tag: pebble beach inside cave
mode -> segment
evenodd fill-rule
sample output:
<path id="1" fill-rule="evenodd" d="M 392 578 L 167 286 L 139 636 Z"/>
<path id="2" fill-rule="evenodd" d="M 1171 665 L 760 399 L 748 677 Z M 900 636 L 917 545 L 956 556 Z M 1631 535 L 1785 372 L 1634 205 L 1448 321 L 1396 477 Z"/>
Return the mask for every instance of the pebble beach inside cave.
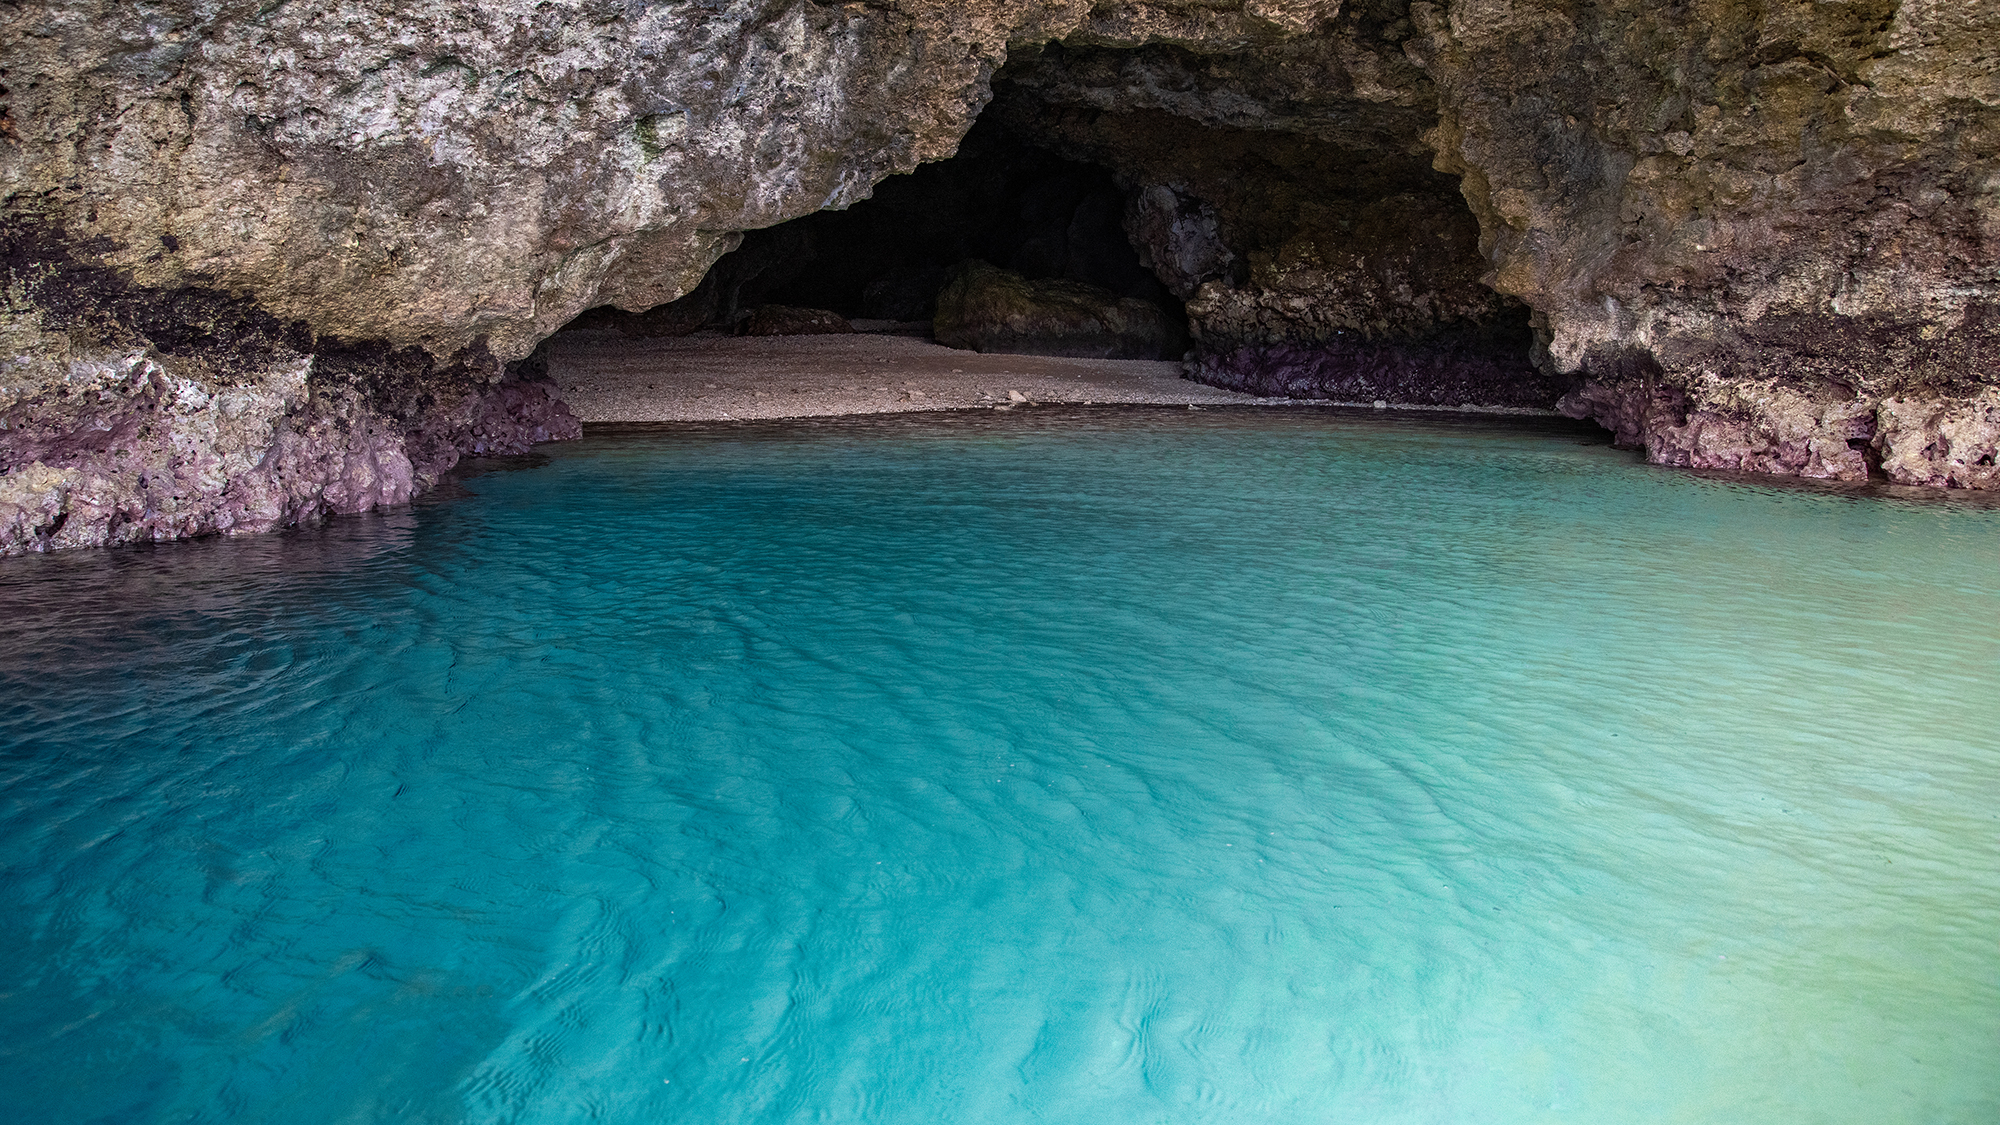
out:
<path id="1" fill-rule="evenodd" d="M 1569 422 L 1306 411 L 1054 407 L 1010 412 L 605 429 L 527 460 L 477 462 L 418 505 L 282 534 L 8 560 L 0 573 L 0 917 L 12 978 L 0 994 L 0 1073 L 12 1121 L 995 1122 L 1987 1122 L 2000 1115 L 1999 1035 L 2000 647 L 1992 572 L 2000 512 L 1985 505 L 1657 469 Z"/>

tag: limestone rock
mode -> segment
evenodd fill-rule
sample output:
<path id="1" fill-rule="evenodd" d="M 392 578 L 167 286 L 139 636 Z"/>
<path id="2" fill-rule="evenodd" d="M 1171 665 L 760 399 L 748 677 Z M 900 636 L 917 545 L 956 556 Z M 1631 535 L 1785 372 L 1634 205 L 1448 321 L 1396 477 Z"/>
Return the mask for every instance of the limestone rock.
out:
<path id="1" fill-rule="evenodd" d="M 1619 443 L 1642 448 L 1654 463 L 1694 468 L 1738 470 L 1852 481 L 1879 479 L 1900 484 L 1950 488 L 1990 489 L 2000 486 L 2000 389 L 1990 387 L 1963 397 L 1851 397 L 1835 394 L 1811 397 L 1777 379 L 1738 381 L 1712 375 L 1689 383 L 1657 381 L 1649 387 L 1641 380 L 1587 384 L 1562 402 L 1565 414 L 1597 419 L 1612 429 Z"/>
<path id="2" fill-rule="evenodd" d="M 0 554 L 259 531 L 403 503 L 435 483 L 464 453 L 516 454 L 541 441 L 578 437 L 581 428 L 545 382 L 513 381 L 438 395 L 451 380 L 425 381 L 425 404 L 413 411 L 398 410 L 352 386 L 309 387 L 315 357 L 295 355 L 241 370 L 221 386 L 180 375 L 136 350 L 125 355 L 73 359 L 68 384 L 54 392 L 14 400 L 0 418 L 7 439 L 0 450 Z"/>
<path id="3" fill-rule="evenodd" d="M 1565 409 L 1600 421 L 1657 462 L 1857 478 L 1876 460 L 1889 480 L 1990 488 L 1992 479 L 1926 419 L 1965 419 L 1971 449 L 1982 394 L 2000 379 L 2000 72 L 1989 45 L 2000 38 L 2000 5 L 1877 0 L 1832 4 L 1699 0 L 1686 4 L 1411 4 L 1412 54 L 1439 87 L 1439 124 L 1427 137 L 1442 169 L 1461 175 L 1492 269 L 1486 281 L 1534 307 L 1550 366 L 1584 381 Z"/>
<path id="4" fill-rule="evenodd" d="M 1529 309 L 1483 285 L 1478 225 L 1452 178 L 1436 172 L 1418 138 L 1434 114 L 1429 80 L 1388 43 L 1329 36 L 1241 54 L 1201 55 L 1169 48 L 1117 51 L 1051 47 L 1006 70 L 993 110 L 1020 130 L 1044 137 L 1068 155 L 1113 166 L 1133 188 L 1126 226 L 1151 268 L 1182 299 L 1201 356 L 1194 378 L 1269 396 L 1552 407 L 1571 380 L 1533 370 Z"/>
<path id="5" fill-rule="evenodd" d="M 345 0 L 313 5 L 168 2 L 141 11 L 109 0 L 42 1 L 0 8 L 0 45 L 16 142 L 0 143 L 0 189 L 9 211 L 34 215 L 75 251 L 159 291 L 193 284 L 248 296 L 280 321 L 303 321 L 315 332 L 450 355 L 478 340 L 510 361 L 587 308 L 608 304 L 640 311 L 687 293 L 741 232 L 863 198 L 882 177 L 949 155 L 988 97 L 987 83 L 1013 44 L 1080 36 L 1103 42 L 1263 42 L 1298 34 L 1340 11 L 1340 0 L 1265 0 L 1219 9 L 1202 0 L 1103 7 L 1077 0 L 1030 6 L 987 0 L 834 5 L 801 0 L 635 4 L 617 0 Z"/>
<path id="6" fill-rule="evenodd" d="M 406 502 L 469 452 L 519 453 L 535 442 L 578 436 L 581 428 L 529 363 L 507 368 L 481 349 L 466 349 L 444 364 L 419 349 L 345 344 L 278 322 L 243 298 L 188 288 L 166 298 L 131 286 L 125 276 L 44 251 L 33 274 L 14 273 L 14 297 L 33 314 L 6 321 L 12 351 L 0 368 L 0 554 L 255 531 Z M 25 257 L 17 239 L 9 258 Z"/>
<path id="7" fill-rule="evenodd" d="M 1955 400 L 1915 400 L 1895 398 L 1885 399 L 1877 411 L 1878 431 L 1874 445 L 1887 478 L 1901 483 L 1960 488 L 2000 489 L 2000 390 L 1990 386 L 1978 394 Z"/>
<path id="8" fill-rule="evenodd" d="M 940 344 L 982 352 L 1111 359 L 1159 359 L 1178 355 L 1180 343 L 1173 323 L 1157 305 L 1135 298 L 1122 298 L 1098 287 L 1060 279 L 1033 280 L 979 261 L 963 265 L 938 298 L 932 333 Z"/>

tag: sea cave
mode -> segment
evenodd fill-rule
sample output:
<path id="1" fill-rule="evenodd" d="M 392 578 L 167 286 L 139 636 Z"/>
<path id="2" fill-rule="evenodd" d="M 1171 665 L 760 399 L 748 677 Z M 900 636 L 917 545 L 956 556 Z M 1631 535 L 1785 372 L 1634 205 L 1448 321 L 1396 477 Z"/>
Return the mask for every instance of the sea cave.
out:
<path id="1" fill-rule="evenodd" d="M 1865 0 L 1111 0 L 1020 5 L 978 0 L 429 0 L 362 6 L 22 3 L 0 7 L 0 919 L 15 973 L 0 995 L 0 1074 L 12 1120 L 99 1122 L 1402 1123 L 2000 1121 L 2000 889 L 1991 794 L 2000 788 L 2000 4 Z"/>

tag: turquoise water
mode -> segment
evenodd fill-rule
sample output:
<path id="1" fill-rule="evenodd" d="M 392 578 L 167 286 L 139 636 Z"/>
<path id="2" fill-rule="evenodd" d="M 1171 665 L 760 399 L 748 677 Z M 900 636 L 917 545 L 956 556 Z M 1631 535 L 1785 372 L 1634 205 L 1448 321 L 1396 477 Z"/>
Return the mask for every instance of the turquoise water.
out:
<path id="1" fill-rule="evenodd" d="M 1124 411 L 600 434 L 521 467 L 472 474 L 434 503 L 292 535 L 0 561 L 0 1109 L 17 1122 L 1714 1123 L 2000 1121 L 2000 509 L 1715 479 L 1647 467 L 1566 427 L 1427 423 L 1335 414 Z"/>

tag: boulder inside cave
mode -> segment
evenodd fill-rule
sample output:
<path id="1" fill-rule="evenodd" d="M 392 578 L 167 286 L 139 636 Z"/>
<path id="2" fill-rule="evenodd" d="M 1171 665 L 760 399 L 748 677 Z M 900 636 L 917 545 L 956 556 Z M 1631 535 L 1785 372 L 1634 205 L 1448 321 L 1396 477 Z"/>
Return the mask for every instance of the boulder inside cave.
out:
<path id="1" fill-rule="evenodd" d="M 1487 287 L 1478 226 L 1454 177 L 1436 171 L 1419 137 L 1436 121 L 1435 106 L 1358 104 L 1255 106 L 1261 62 L 1253 57 L 1200 56 L 1168 47 L 1119 50 L 1054 46 L 1019 53 L 995 79 L 995 97 L 953 157 L 882 182 L 869 200 L 750 233 L 686 297 L 641 313 L 596 308 L 573 323 L 643 336 L 768 330 L 769 323 L 801 324 L 799 331 L 889 331 L 930 335 L 955 348 L 1020 354 L 1188 360 L 1192 378 L 1270 397 L 1550 408 L 1571 385 L 1534 364 L 1535 336 L 1528 307 Z"/>

